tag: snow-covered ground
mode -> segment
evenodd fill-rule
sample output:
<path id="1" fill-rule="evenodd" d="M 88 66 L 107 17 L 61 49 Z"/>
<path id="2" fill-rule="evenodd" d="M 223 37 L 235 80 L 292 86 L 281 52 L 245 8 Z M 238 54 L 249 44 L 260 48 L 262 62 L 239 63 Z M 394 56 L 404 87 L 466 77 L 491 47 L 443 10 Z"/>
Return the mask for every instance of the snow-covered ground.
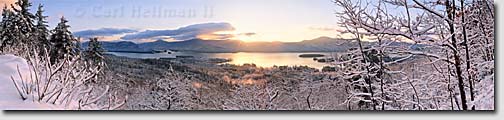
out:
<path id="1" fill-rule="evenodd" d="M 19 67 L 19 70 L 22 74 L 23 78 L 29 78 L 29 67 L 25 59 L 12 55 L 0 55 L 0 110 L 48 110 L 61 109 L 64 107 L 59 107 L 51 104 L 32 102 L 34 101 L 29 99 L 25 100 L 22 100 L 11 78 L 12 76 L 16 80 L 19 86 L 20 81 L 18 72 L 17 67 Z"/>

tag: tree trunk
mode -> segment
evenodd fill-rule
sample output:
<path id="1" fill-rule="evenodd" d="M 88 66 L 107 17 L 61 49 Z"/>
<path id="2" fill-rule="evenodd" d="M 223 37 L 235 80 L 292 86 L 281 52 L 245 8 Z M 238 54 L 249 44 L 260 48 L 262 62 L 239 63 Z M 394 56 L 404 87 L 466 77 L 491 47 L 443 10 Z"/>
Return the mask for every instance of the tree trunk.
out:
<path id="1" fill-rule="evenodd" d="M 376 111 L 376 106 L 374 98 L 374 91 L 372 89 L 372 79 L 368 76 L 370 76 L 369 73 L 370 71 L 369 66 L 365 65 L 367 71 L 366 75 L 367 79 L 365 78 L 364 78 L 366 82 L 366 84 L 368 84 L 369 91 L 371 95 L 370 97 L 372 104 L 371 102 L 374 111 L 375 109 Z M 362 55 L 364 63 L 365 64 L 368 62 L 366 58 L 366 53 L 365 55 L 364 49 L 362 45 L 361 36 L 359 35 L 356 36 L 359 38 L 357 38 L 359 46 L 360 51 Z"/>
<path id="2" fill-rule="evenodd" d="M 466 60 L 466 70 L 469 82 L 470 91 L 471 101 L 474 101 L 474 90 L 473 85 L 474 87 L 474 81 L 473 83 L 471 72 L 470 74 L 471 67 L 469 45 L 470 47 L 469 42 L 467 39 L 467 34 L 465 24 L 465 17 L 464 4 L 465 4 L 464 0 L 461 0 L 461 11 L 462 23 L 462 27 L 463 31 L 462 31 L 464 42 L 465 51 L 466 55 L 465 54 Z M 474 110 L 475 110 L 475 106 L 473 105 L 471 109 Z"/>
<path id="3" fill-rule="evenodd" d="M 453 54 L 454 56 L 455 64 L 456 76 L 458 80 L 458 86 L 459 88 L 462 107 L 463 110 L 467 110 L 467 105 L 466 94 L 464 88 L 464 83 L 462 75 L 461 64 L 460 56 L 459 55 L 457 45 L 457 41 L 455 35 L 452 35 L 456 33 L 455 32 L 454 23 L 450 24 L 448 24 L 449 26 L 451 38 L 451 43 L 454 49 L 452 49 Z M 446 3 L 447 13 L 450 20 L 453 21 L 456 14 L 455 11 L 455 0 L 452 0 L 452 3 L 449 2 L 449 0 L 446 0 Z"/>

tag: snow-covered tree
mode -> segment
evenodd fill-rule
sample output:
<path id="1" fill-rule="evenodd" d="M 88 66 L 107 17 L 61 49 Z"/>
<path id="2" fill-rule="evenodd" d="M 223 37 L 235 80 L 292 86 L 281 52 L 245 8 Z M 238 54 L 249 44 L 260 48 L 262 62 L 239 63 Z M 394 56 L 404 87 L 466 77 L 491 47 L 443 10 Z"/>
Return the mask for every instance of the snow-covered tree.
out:
<path id="1" fill-rule="evenodd" d="M 18 0 L 15 4 L 11 5 L 11 9 L 14 11 L 15 15 L 13 22 L 14 23 L 13 25 L 20 31 L 15 31 L 17 35 L 17 40 L 21 41 L 20 42 L 19 44 L 31 46 L 34 45 L 33 38 L 34 37 L 35 25 L 34 26 L 35 15 L 30 12 L 30 7 L 33 5 L 28 1 L 30 0 Z"/>
<path id="2" fill-rule="evenodd" d="M 29 56 L 26 58 L 29 65 L 29 71 L 23 71 L 28 73 L 19 73 L 19 75 L 23 74 L 27 74 L 30 76 L 20 76 L 16 79 L 12 78 L 15 83 L 16 88 L 17 88 L 22 99 L 42 103 L 53 104 L 57 106 L 61 106 L 67 109 L 82 110 L 80 109 L 89 110 L 109 110 L 118 109 L 123 106 L 127 97 L 119 97 L 109 91 L 109 87 L 101 88 L 89 82 L 98 75 L 100 71 L 99 67 L 90 65 L 90 63 L 84 60 L 80 55 L 72 56 L 67 56 L 53 64 L 50 63 L 50 56 L 47 54 L 40 56 L 37 50 L 39 49 L 31 48 L 31 51 L 25 53 Z M 100 104 L 97 102 L 103 99 L 108 99 L 109 102 Z M 49 50 L 45 49 L 43 50 L 47 51 Z"/>
<path id="3" fill-rule="evenodd" d="M 4 49 L 13 45 L 14 45 L 14 42 L 16 42 L 16 37 L 17 37 L 14 33 L 18 32 L 19 30 L 15 27 L 13 22 L 14 20 L 14 12 L 7 8 L 5 5 L 2 11 L 2 20 L 0 24 L 1 29 L 0 38 L 0 51 L 5 51 Z"/>
<path id="4" fill-rule="evenodd" d="M 27 48 L 25 46 L 36 46 L 35 35 L 35 29 L 34 21 L 36 18 L 36 16 L 30 12 L 31 3 L 27 0 L 18 0 L 15 4 L 11 4 L 10 9 L 5 6 L 3 10 L 2 28 L 2 32 L 0 35 L 2 40 L 2 44 L 0 48 L 4 49 L 8 47 L 11 49 L 18 49 Z M 17 50 L 20 51 L 29 51 L 27 50 Z"/>
<path id="5" fill-rule="evenodd" d="M 175 72 L 171 66 L 170 68 L 164 76 L 164 77 L 156 82 L 153 91 L 151 91 L 152 97 L 147 100 L 153 101 L 153 105 L 147 105 L 150 109 L 159 110 L 192 110 L 198 107 L 196 99 L 196 88 L 189 79 L 183 74 Z"/>
<path id="6" fill-rule="evenodd" d="M 489 59 L 492 53 L 487 47 L 493 48 L 493 36 L 489 35 L 484 35 L 483 40 L 474 39 L 476 34 L 485 34 L 490 32 L 481 31 L 481 24 L 476 26 L 468 26 L 472 23 L 484 23 L 490 26 L 494 26 L 493 18 L 487 16 L 493 16 L 492 9 L 492 2 L 484 0 L 473 1 L 473 3 L 469 3 L 462 0 L 458 1 L 452 0 L 428 0 L 424 1 L 414 0 L 390 0 L 368 1 L 335 0 L 336 5 L 343 9 L 337 14 L 341 20 L 340 24 L 345 30 L 341 33 L 346 33 L 353 34 L 355 39 L 360 40 L 364 39 L 374 41 L 381 38 L 382 40 L 412 43 L 412 46 L 389 49 L 379 49 L 378 53 L 387 52 L 393 55 L 407 55 L 410 59 L 401 63 L 397 62 L 385 63 L 390 65 L 397 64 L 404 66 L 414 64 L 421 64 L 422 67 L 414 66 L 417 70 L 410 70 L 400 67 L 385 73 L 393 73 L 391 81 L 385 83 L 389 85 L 389 93 L 394 93 L 394 100 L 401 107 L 393 107 L 396 109 L 404 109 L 409 104 L 414 106 L 409 109 L 454 109 L 454 105 L 463 110 L 469 110 L 473 106 L 472 102 L 477 99 L 478 89 L 491 89 L 487 91 L 493 91 L 493 88 L 475 88 L 477 81 L 480 81 L 482 77 L 474 79 L 473 74 L 479 72 L 473 69 L 472 61 L 479 60 L 486 60 L 486 62 L 478 62 L 492 65 L 494 61 Z M 367 73 L 367 75 L 375 76 L 380 74 L 370 73 L 372 63 L 367 62 L 364 58 L 364 63 L 359 65 L 366 67 L 367 70 L 358 69 L 347 71 L 351 73 Z M 476 14 L 471 14 L 468 10 L 479 2 L 479 9 L 473 9 L 470 11 L 480 11 Z M 485 81 L 493 81 L 493 72 L 487 72 Z M 381 48 L 392 48 L 390 44 L 380 44 Z M 366 52 L 361 52 L 362 58 L 352 57 L 362 61 Z M 398 91 L 413 91 L 406 94 L 397 94 Z M 468 30 L 470 28 L 480 28 L 480 31 Z M 480 16 L 468 18 L 479 18 L 481 19 L 469 19 L 465 16 Z M 489 54 L 477 54 L 472 51 L 477 51 Z M 484 71 L 493 70 L 493 67 L 487 67 Z M 486 20 L 482 21 L 481 16 L 484 16 Z M 491 27 L 482 27 L 486 30 Z M 418 49 L 417 45 L 424 46 Z M 479 55 L 486 55 L 482 57 L 476 57 Z M 373 87 L 373 85 L 369 85 L 368 89 Z M 371 91 L 369 96 L 374 96 Z M 483 94 L 488 97 L 488 92 Z M 474 44 L 477 40 L 480 44 Z M 359 48 L 361 51 L 366 49 Z M 488 5 L 488 7 L 481 6 Z"/>
<path id="7" fill-rule="evenodd" d="M 95 63 L 102 63 L 104 58 L 103 54 L 105 51 L 102 47 L 100 41 L 99 43 L 98 38 L 90 38 L 90 40 L 86 51 L 85 52 L 86 59 L 87 59 Z"/>
<path id="8" fill-rule="evenodd" d="M 52 35 L 50 37 L 50 41 L 52 44 L 50 56 L 51 56 L 52 63 L 53 63 L 59 59 L 61 59 L 68 55 L 69 56 L 77 55 L 78 53 L 77 47 L 76 49 L 77 40 L 69 29 L 70 27 L 67 23 L 68 21 L 63 17 L 61 17 L 60 22 L 52 31 Z"/>
<path id="9" fill-rule="evenodd" d="M 224 100 L 224 103 L 225 102 L 223 106 L 225 110 L 276 110 L 280 107 L 282 107 L 280 105 L 276 104 L 275 100 L 278 98 L 279 92 L 278 90 L 275 90 L 275 87 L 270 85 L 264 84 L 265 85 L 257 84 L 253 84 L 249 85 L 245 84 L 238 84 L 232 91 L 230 98 Z"/>
<path id="10" fill-rule="evenodd" d="M 43 11 L 43 6 L 41 3 L 38 7 L 38 9 L 35 15 L 36 17 L 36 22 L 37 22 L 35 26 L 36 28 L 35 36 L 37 47 L 38 47 L 40 52 L 43 52 L 44 47 L 45 48 L 50 49 L 51 45 L 50 41 L 49 40 L 50 32 L 48 28 L 49 27 L 47 24 L 48 22 L 46 20 L 47 18 L 48 17 L 43 15 L 44 9 Z M 44 54 L 48 54 L 46 53 L 41 53 L 41 55 Z"/>
<path id="11" fill-rule="evenodd" d="M 367 9 L 360 6 L 361 1 L 354 3 L 351 1 L 334 1 L 336 5 L 341 6 L 343 10 L 337 14 L 341 20 L 340 26 L 346 30 L 339 31 L 344 34 L 350 34 L 358 47 L 350 49 L 348 52 L 340 55 L 336 63 L 344 73 L 343 78 L 349 82 L 348 90 L 350 95 L 347 102 L 349 109 L 352 109 L 352 103 L 357 103 L 359 109 L 385 110 L 388 108 L 393 107 L 394 101 L 397 99 L 391 90 L 395 88 L 390 86 L 397 81 L 391 79 L 392 73 L 388 67 L 389 65 L 399 62 L 392 59 L 389 55 L 392 49 L 391 44 L 397 43 L 397 41 L 386 35 L 364 32 L 366 31 L 359 27 L 364 23 L 377 26 L 386 27 L 392 26 L 395 24 L 387 22 L 388 20 L 387 13 L 379 10 L 385 8 L 385 6 L 382 2 L 378 2 L 372 9 L 378 9 L 367 14 L 376 16 L 371 19 L 362 17 L 359 13 L 353 13 L 359 11 L 363 12 Z M 358 18 L 362 18 L 366 22 L 357 21 Z M 411 56 L 406 56 L 402 59 L 406 59 Z"/>
<path id="12" fill-rule="evenodd" d="M 25 58 L 29 66 L 29 71 L 21 71 L 29 73 L 19 73 L 19 77 L 11 77 L 14 84 L 19 93 L 21 99 L 41 103 L 53 104 L 57 106 L 61 106 L 67 109 L 74 109 L 78 110 L 83 109 L 99 110 L 120 109 L 125 103 L 127 96 L 119 96 L 115 93 L 110 92 L 109 87 L 102 88 L 91 81 L 97 78 L 103 70 L 104 62 L 98 64 L 84 59 L 79 47 L 76 44 L 76 40 L 68 29 L 70 27 L 65 19 L 61 17 L 61 22 L 57 25 L 52 34 L 47 28 L 46 16 L 43 15 L 42 5 L 39 5 L 36 16 L 29 12 L 31 4 L 28 0 L 18 0 L 15 4 L 11 5 L 11 10 L 6 7 L 2 10 L 2 15 L 0 38 L 0 46 L 2 54 L 13 54 Z"/>

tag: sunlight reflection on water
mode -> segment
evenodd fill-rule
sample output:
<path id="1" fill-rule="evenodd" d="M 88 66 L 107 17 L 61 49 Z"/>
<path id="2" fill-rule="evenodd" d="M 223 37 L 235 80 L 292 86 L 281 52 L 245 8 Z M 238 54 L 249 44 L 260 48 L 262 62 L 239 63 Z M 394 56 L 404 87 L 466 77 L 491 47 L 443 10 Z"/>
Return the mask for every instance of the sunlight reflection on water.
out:
<path id="1" fill-rule="evenodd" d="M 247 52 L 229 53 L 207 53 L 185 52 L 178 52 L 174 54 L 176 55 L 170 54 L 154 54 L 132 53 L 124 53 L 108 52 L 111 54 L 118 56 L 123 56 L 133 58 L 151 59 L 168 58 L 175 58 L 175 56 L 192 56 L 200 58 L 219 58 L 230 59 L 232 60 L 229 64 L 241 65 L 246 64 L 254 64 L 257 66 L 262 67 L 285 66 L 306 66 L 314 68 L 321 69 L 325 66 L 329 66 L 329 63 L 320 63 L 312 59 L 314 58 L 302 58 L 298 55 L 307 54 L 322 54 L 327 56 L 325 57 L 331 57 L 336 53 L 251 53 Z"/>
<path id="2" fill-rule="evenodd" d="M 241 65 L 249 63 L 249 64 L 252 63 L 258 66 L 263 67 L 284 66 L 306 66 L 314 68 L 321 69 L 325 66 L 329 66 L 329 64 L 327 63 L 320 63 L 313 60 L 313 58 L 303 58 L 299 57 L 299 55 L 306 54 L 322 54 L 327 56 L 325 57 L 329 57 L 333 55 L 332 53 L 254 53 L 240 52 L 238 53 L 196 53 L 195 57 L 196 56 L 200 56 L 210 58 L 221 58 L 232 59 L 232 61 L 228 63 L 232 64 Z"/>

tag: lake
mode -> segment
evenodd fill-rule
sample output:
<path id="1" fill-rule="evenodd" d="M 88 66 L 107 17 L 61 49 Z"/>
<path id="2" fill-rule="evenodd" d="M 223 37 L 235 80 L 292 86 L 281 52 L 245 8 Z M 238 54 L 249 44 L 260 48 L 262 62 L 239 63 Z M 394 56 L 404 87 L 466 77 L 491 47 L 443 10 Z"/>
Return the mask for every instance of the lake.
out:
<path id="1" fill-rule="evenodd" d="M 125 53 L 109 52 L 109 53 L 117 56 L 121 56 L 133 58 L 150 59 L 155 58 L 153 59 L 162 58 L 174 58 L 177 56 L 193 56 L 197 58 L 218 58 L 231 59 L 232 61 L 227 63 L 238 65 L 248 64 L 252 63 L 260 67 L 264 67 L 283 66 L 308 66 L 314 68 L 321 69 L 325 66 L 329 65 L 326 63 L 320 63 L 313 60 L 313 58 L 302 58 L 298 55 L 307 54 L 322 54 L 327 56 L 325 57 L 329 57 L 333 55 L 333 53 L 323 52 L 298 53 L 255 53 L 249 52 L 227 53 L 208 53 L 186 52 L 177 52 L 173 54 L 156 54 L 134 53 Z"/>

